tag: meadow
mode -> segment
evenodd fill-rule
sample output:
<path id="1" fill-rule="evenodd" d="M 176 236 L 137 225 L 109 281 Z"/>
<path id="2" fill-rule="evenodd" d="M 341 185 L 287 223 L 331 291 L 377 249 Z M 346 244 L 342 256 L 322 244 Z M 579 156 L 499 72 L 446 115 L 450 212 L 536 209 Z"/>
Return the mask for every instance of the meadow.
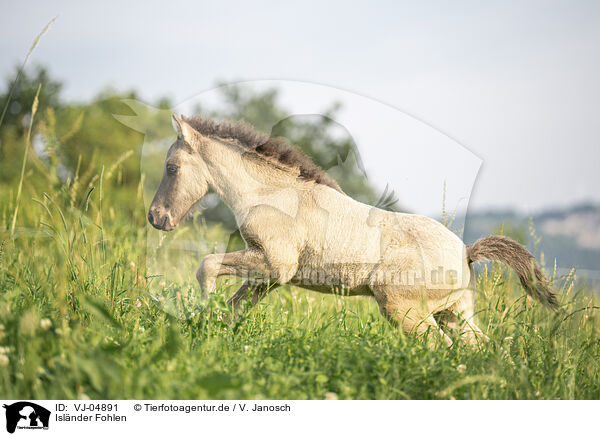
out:
<path id="1" fill-rule="evenodd" d="M 31 156 L 21 180 L 1 187 L 0 304 L 0 397 L 42 399 L 325 399 L 600 399 L 600 320 L 594 291 L 576 283 L 575 272 L 566 277 L 553 277 L 554 287 L 565 309 L 557 315 L 525 299 L 516 278 L 497 265 L 485 265 L 477 280 L 477 307 L 479 324 L 492 341 L 476 350 L 457 340 L 451 348 L 431 346 L 431 339 L 407 337 L 381 317 L 374 301 L 365 297 L 326 296 L 286 286 L 272 293 L 253 309 L 229 322 L 226 301 L 239 283 L 233 279 L 221 280 L 218 292 L 205 303 L 199 302 L 193 271 L 177 283 L 148 272 L 153 250 L 148 250 L 147 240 L 159 233 L 145 223 L 141 186 L 130 188 L 119 185 L 118 165 L 62 181 L 52 177 L 53 172 Z M 184 225 L 179 235 L 194 231 L 205 250 L 228 234 L 217 226 L 207 224 L 200 216 Z M 190 256 L 190 269 L 197 265 L 202 257 Z"/>
<path id="2" fill-rule="evenodd" d="M 230 237 L 225 227 L 199 213 L 169 235 L 157 232 L 147 224 L 145 206 L 160 174 L 152 165 L 139 167 L 141 156 L 134 148 L 141 136 L 117 123 L 111 114 L 120 111 L 117 101 L 103 98 L 88 106 L 63 104 L 47 90 L 58 89 L 41 71 L 34 80 L 19 72 L 14 82 L 23 85 L 13 94 L 12 84 L 3 104 L 0 158 L 0 397 L 6 399 L 535 399 L 600 399 L 600 307 L 596 291 L 577 280 L 575 270 L 565 277 L 558 277 L 552 264 L 546 270 L 564 308 L 558 315 L 525 298 L 516 277 L 498 265 L 486 264 L 478 276 L 476 304 L 478 324 L 492 341 L 476 349 L 457 339 L 451 348 L 432 346 L 431 338 L 408 337 L 381 316 L 375 302 L 369 298 L 319 294 L 283 285 L 252 309 L 233 316 L 226 301 L 240 284 L 236 279 L 223 279 L 209 301 L 200 300 L 194 273 L 204 254 L 224 249 Z M 318 125 L 282 124 L 279 128 L 302 132 L 296 139 L 321 165 L 329 159 L 314 144 L 343 156 L 351 145 L 346 139 L 321 138 L 317 134 L 331 124 L 326 117 Z M 281 116 L 274 91 L 258 97 L 235 91 L 228 96 L 236 112 L 259 116 L 249 120 L 256 126 L 268 126 Z M 373 190 L 348 166 L 336 176 L 343 188 L 366 202 L 378 199 Z M 20 113 L 7 112 L 12 97 L 21 98 Z M 173 135 L 167 122 L 164 135 Z"/>

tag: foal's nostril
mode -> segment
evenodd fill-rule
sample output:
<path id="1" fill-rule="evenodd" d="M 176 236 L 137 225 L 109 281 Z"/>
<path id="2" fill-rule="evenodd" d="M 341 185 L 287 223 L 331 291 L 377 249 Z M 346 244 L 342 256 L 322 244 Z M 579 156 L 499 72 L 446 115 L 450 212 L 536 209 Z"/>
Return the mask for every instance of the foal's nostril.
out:
<path id="1" fill-rule="evenodd" d="M 149 212 L 148 215 L 148 220 L 151 225 L 155 224 L 154 223 L 154 220 L 153 216 L 151 212 Z"/>

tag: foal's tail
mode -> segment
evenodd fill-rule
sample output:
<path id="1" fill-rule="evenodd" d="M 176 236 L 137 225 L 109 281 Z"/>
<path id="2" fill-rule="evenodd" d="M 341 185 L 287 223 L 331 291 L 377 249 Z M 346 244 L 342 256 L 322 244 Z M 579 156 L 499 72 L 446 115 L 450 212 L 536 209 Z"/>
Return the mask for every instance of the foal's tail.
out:
<path id="1" fill-rule="evenodd" d="M 558 310 L 559 305 L 555 295 L 550 289 L 548 284 L 543 274 L 539 268 L 533 256 L 524 246 L 513 240 L 507 237 L 503 236 L 492 235 L 478 240 L 472 245 L 467 247 L 467 256 L 469 263 L 485 259 L 499 261 L 508 265 L 518 274 L 521 283 L 527 294 L 539 300 L 544 304 L 554 310 Z"/>

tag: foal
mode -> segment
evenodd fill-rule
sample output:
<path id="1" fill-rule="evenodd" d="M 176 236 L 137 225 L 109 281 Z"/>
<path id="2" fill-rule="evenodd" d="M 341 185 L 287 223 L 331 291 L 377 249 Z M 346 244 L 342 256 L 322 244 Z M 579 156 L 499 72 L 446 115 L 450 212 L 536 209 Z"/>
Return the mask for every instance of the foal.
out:
<path id="1" fill-rule="evenodd" d="M 204 296 L 214 292 L 217 276 L 234 275 L 247 279 L 229 301 L 235 307 L 248 298 L 253 305 L 275 286 L 289 283 L 320 292 L 333 292 L 340 288 L 345 295 L 368 295 L 375 298 L 382 314 L 409 333 L 423 334 L 432 328 L 449 346 L 452 342 L 435 320 L 443 318 L 449 328 L 454 329 L 472 343 L 488 339 L 474 323 L 474 277 L 471 263 L 483 259 L 497 260 L 508 264 L 516 271 L 526 292 L 554 309 L 557 303 L 533 257 L 523 246 L 504 236 L 489 236 L 468 247 L 453 233 L 437 221 L 422 216 L 385 211 L 359 202 L 344 194 L 338 184 L 301 152 L 281 139 L 272 139 L 241 123 L 217 122 L 199 117 L 181 119 L 172 116 L 177 139 L 168 151 L 162 178 L 149 210 L 148 220 L 156 229 L 172 231 L 190 208 L 210 190 L 216 193 L 233 212 L 246 246 L 243 251 L 205 256 L 196 275 Z"/>

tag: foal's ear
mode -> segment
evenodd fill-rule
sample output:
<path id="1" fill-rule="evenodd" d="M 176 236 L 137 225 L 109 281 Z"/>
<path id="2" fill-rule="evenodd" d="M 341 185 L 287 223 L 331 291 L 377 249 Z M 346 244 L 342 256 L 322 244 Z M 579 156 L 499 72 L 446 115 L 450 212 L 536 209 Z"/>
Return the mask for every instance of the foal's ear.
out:
<path id="1" fill-rule="evenodd" d="M 193 128 L 185 121 L 180 119 L 173 113 L 172 119 L 172 123 L 173 127 L 177 133 L 178 138 L 183 140 L 190 144 L 193 137 Z M 186 119 L 183 115 L 181 116 Z"/>

